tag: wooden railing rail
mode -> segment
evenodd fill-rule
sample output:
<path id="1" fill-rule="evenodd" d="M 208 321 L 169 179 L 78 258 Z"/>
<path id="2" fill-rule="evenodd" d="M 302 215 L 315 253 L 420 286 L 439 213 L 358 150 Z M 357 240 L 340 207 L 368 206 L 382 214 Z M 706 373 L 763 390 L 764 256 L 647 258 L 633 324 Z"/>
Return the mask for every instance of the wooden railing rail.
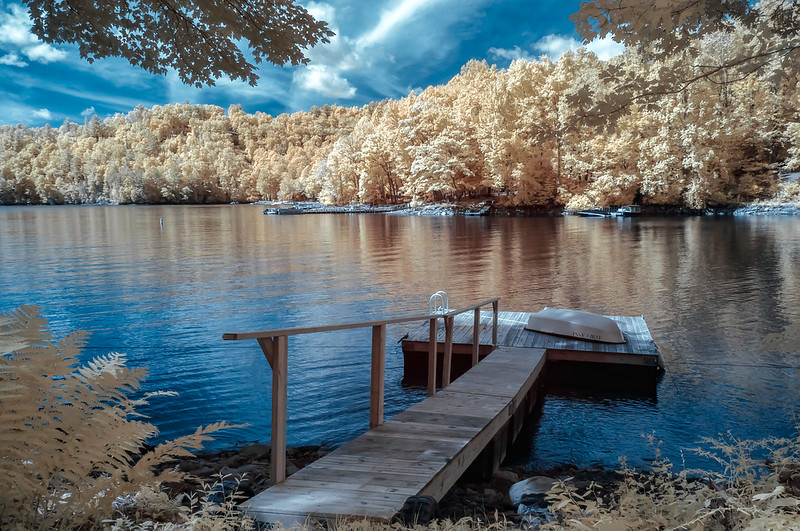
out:
<path id="1" fill-rule="evenodd" d="M 452 361 L 453 325 L 455 315 L 474 310 L 472 365 L 478 363 L 480 315 L 480 308 L 491 304 L 493 313 L 492 347 L 497 348 L 499 298 L 492 298 L 470 306 L 453 310 L 446 309 L 439 313 L 360 322 L 237 333 L 226 333 L 221 337 L 225 340 L 235 340 L 256 339 L 272 369 L 271 473 L 274 484 L 281 482 L 285 477 L 286 452 L 287 388 L 288 364 L 288 337 L 294 335 L 372 327 L 371 383 L 370 390 L 370 429 L 383 423 L 385 376 L 386 325 L 428 320 L 430 324 L 430 346 L 428 362 L 428 395 L 433 395 L 436 389 L 437 357 L 437 320 L 443 318 L 445 326 L 445 341 L 442 376 L 442 388 L 447 387 L 450 382 Z"/>

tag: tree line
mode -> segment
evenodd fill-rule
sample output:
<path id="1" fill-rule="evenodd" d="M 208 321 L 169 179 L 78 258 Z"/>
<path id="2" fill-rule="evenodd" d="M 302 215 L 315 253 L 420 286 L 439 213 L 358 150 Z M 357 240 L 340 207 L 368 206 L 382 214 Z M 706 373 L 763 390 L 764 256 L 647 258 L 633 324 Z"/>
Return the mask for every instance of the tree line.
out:
<path id="1" fill-rule="evenodd" d="M 138 108 L 103 119 L 93 116 L 82 125 L 66 121 L 59 127 L 0 126 L 0 202 L 4 204 L 143 203 L 213 203 L 267 200 L 317 200 L 327 204 L 422 202 L 492 196 L 510 205 L 577 208 L 635 203 L 699 208 L 739 203 L 775 196 L 785 174 L 800 168 L 800 95 L 796 73 L 774 63 L 745 74 L 731 66 L 710 70 L 704 65 L 729 63 L 749 43 L 746 30 L 710 34 L 690 44 L 691 56 L 682 51 L 657 59 L 641 46 L 605 62 L 585 50 L 567 52 L 558 59 L 516 60 L 503 69 L 473 60 L 445 85 L 433 86 L 398 100 L 387 100 L 356 108 L 326 106 L 275 117 L 263 113 L 247 114 L 240 106 L 172 105 Z"/>

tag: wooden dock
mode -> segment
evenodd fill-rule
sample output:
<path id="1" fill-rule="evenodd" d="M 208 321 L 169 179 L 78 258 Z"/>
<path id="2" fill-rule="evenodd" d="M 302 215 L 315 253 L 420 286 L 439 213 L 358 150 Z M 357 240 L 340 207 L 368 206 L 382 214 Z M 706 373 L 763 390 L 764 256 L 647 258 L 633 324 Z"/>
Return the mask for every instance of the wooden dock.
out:
<path id="1" fill-rule="evenodd" d="M 537 379 L 544 365 L 544 350 L 502 347 L 449 386 L 299 471 L 241 505 L 244 510 L 259 521 L 280 522 L 289 525 L 304 522 L 307 518 L 333 520 L 344 515 L 389 521 L 402 507 L 409 496 L 428 495 L 440 500 L 486 447 L 494 441 L 514 438 L 535 401 Z M 508 426 L 512 433 L 502 432 Z M 498 451 L 506 445 L 497 444 Z"/>
<path id="2" fill-rule="evenodd" d="M 261 522 L 279 522 L 290 526 L 311 519 L 333 521 L 346 517 L 388 520 L 395 516 L 410 496 L 427 495 L 439 501 L 480 455 L 492 470 L 498 467 L 534 404 L 542 384 L 545 364 L 574 363 L 585 365 L 598 363 L 619 367 L 633 367 L 656 371 L 659 354 L 642 317 L 615 317 L 627 342 L 623 344 L 608 344 L 554 336 L 525 330 L 529 312 L 499 312 L 497 298 L 456 310 L 447 309 L 420 316 L 327 326 L 226 334 L 222 337 L 230 340 L 257 339 L 273 371 L 272 394 L 272 477 L 276 484 L 239 506 L 251 516 Z M 287 353 L 289 336 L 366 327 L 373 328 L 369 431 L 285 479 Z M 383 406 L 386 324 L 422 322 L 402 340 L 407 372 L 411 360 L 426 371 L 429 397 L 384 423 Z M 491 304 L 492 312 L 481 312 L 481 307 Z"/>
<path id="3" fill-rule="evenodd" d="M 608 316 L 616 321 L 627 342 L 621 344 L 603 343 L 558 336 L 531 331 L 524 328 L 531 313 L 500 311 L 498 315 L 497 344 L 501 346 L 542 349 L 547 350 L 547 362 L 557 361 L 621 365 L 648 368 L 657 371 L 660 363 L 659 353 L 643 317 L 635 316 Z M 426 325 L 414 327 L 403 339 L 402 344 L 405 360 L 406 375 L 412 378 L 424 376 L 427 372 L 427 358 L 430 347 L 429 331 Z M 471 366 L 470 360 L 474 343 L 473 320 L 467 313 L 454 316 L 452 345 L 453 357 L 453 378 L 463 373 Z M 491 351 L 493 316 L 492 312 L 481 312 L 478 331 L 480 359 Z M 443 353 L 446 338 L 444 330 L 438 329 L 437 334 L 438 351 Z"/>

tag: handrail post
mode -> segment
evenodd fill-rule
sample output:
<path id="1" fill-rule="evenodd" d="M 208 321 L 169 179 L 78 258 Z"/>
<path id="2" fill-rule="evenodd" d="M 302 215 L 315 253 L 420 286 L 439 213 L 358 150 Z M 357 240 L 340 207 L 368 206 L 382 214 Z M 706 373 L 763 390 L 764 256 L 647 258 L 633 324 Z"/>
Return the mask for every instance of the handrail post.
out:
<path id="1" fill-rule="evenodd" d="M 433 396 L 436 391 L 436 380 L 437 358 L 437 318 L 435 317 L 429 320 L 429 344 L 428 367 L 428 396 Z"/>
<path id="2" fill-rule="evenodd" d="M 258 338 L 258 342 L 272 369 L 272 408 L 271 431 L 271 459 L 270 468 L 273 484 L 278 484 L 286 478 L 286 446 L 287 402 L 288 336 L 283 335 L 269 338 Z"/>
<path id="3" fill-rule="evenodd" d="M 373 326 L 372 343 L 371 376 L 370 399 L 370 429 L 377 427 L 383 423 L 384 405 L 385 363 L 386 324 Z"/>
<path id="4" fill-rule="evenodd" d="M 286 453 L 287 417 L 288 336 L 277 336 L 277 344 L 273 374 L 272 420 L 271 449 L 271 467 L 274 484 L 278 484 L 286 478 Z"/>
<path id="5" fill-rule="evenodd" d="M 492 302 L 493 318 L 493 325 L 492 342 L 493 348 L 497 348 L 498 344 L 498 313 L 499 301 L 496 300 Z"/>
<path id="6" fill-rule="evenodd" d="M 443 362 L 442 388 L 446 388 L 450 384 L 453 346 L 453 338 L 454 316 L 451 315 L 444 317 L 445 333 L 445 342 Z"/>
<path id="7" fill-rule="evenodd" d="M 479 359 L 479 346 L 480 337 L 479 339 L 480 323 L 480 308 L 475 308 L 474 311 L 473 334 L 472 357 L 472 361 L 471 365 L 474 366 L 478 363 Z"/>

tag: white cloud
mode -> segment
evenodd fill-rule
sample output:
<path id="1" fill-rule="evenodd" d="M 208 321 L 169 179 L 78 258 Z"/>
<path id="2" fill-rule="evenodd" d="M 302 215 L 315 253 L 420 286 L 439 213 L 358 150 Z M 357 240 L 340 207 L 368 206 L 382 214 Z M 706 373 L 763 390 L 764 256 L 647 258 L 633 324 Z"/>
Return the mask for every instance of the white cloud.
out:
<path id="1" fill-rule="evenodd" d="M 326 97 L 341 99 L 349 99 L 355 96 L 356 90 L 342 73 L 349 71 L 359 70 L 370 65 L 363 62 L 353 40 L 341 34 L 339 28 L 335 26 L 336 16 L 335 8 L 329 4 L 312 2 L 305 7 L 315 18 L 327 21 L 335 35 L 331 37 L 330 42 L 325 44 L 319 44 L 307 51 L 307 56 L 310 61 L 309 65 L 295 69 L 292 80 L 295 87 L 301 90 L 313 92 Z"/>
<path id="2" fill-rule="evenodd" d="M 28 63 L 24 61 L 15 53 L 10 53 L 0 57 L 0 64 L 9 66 L 13 66 L 22 67 L 27 66 Z"/>
<path id="3" fill-rule="evenodd" d="M 95 107 L 91 106 L 85 109 L 80 113 L 82 118 L 85 120 L 87 120 L 96 114 Z"/>
<path id="4" fill-rule="evenodd" d="M 302 89 L 318 93 L 326 97 L 341 99 L 348 99 L 354 97 L 356 93 L 356 89 L 349 84 L 348 80 L 340 76 L 339 74 L 325 66 L 319 65 L 310 65 L 308 67 L 295 71 L 293 81 Z"/>
<path id="5" fill-rule="evenodd" d="M 607 36 L 601 39 L 596 39 L 588 43 L 586 46 L 588 50 L 594 52 L 602 61 L 623 53 L 625 49 L 624 45 L 616 42 L 609 36 Z"/>
<path id="6" fill-rule="evenodd" d="M 324 65 L 330 68 L 333 68 L 340 72 L 354 70 L 368 66 L 362 59 L 361 54 L 356 51 L 354 43 L 347 37 L 337 35 L 332 37 L 330 43 L 318 45 L 308 51 L 307 55 L 311 65 Z"/>
<path id="7" fill-rule="evenodd" d="M 543 37 L 533 45 L 533 49 L 542 54 L 546 55 L 555 60 L 564 53 L 571 50 L 575 50 L 581 47 L 581 42 L 574 38 L 560 35 L 549 34 Z"/>
<path id="8" fill-rule="evenodd" d="M 314 19 L 326 21 L 332 27 L 335 23 L 335 8 L 329 4 L 321 2 L 315 2 L 311 1 L 304 5 L 305 8 Z"/>
<path id="9" fill-rule="evenodd" d="M 539 56 L 546 55 L 555 61 L 565 52 L 578 49 L 584 46 L 578 39 L 563 35 L 549 34 L 540 39 L 531 46 Z M 607 60 L 626 51 L 624 46 L 612 40 L 609 35 L 602 39 L 596 39 L 585 45 L 586 49 L 596 54 L 599 59 Z M 492 47 L 487 52 L 496 58 L 511 61 L 518 59 L 531 60 L 535 58 L 533 54 L 516 46 L 511 49 L 507 49 Z"/>
<path id="10" fill-rule="evenodd" d="M 45 108 L 41 108 L 32 112 L 33 117 L 45 120 L 53 120 L 53 115 L 49 110 Z"/>
<path id="11" fill-rule="evenodd" d="M 584 45 L 579 40 L 567 36 L 550 34 L 543 37 L 532 46 L 535 50 L 547 55 L 555 60 L 566 51 L 576 50 Z M 607 60 L 626 51 L 624 45 L 615 42 L 609 35 L 601 39 L 596 39 L 585 45 L 586 49 L 594 53 L 601 60 Z"/>
<path id="12" fill-rule="evenodd" d="M 21 5 L 10 5 L 5 13 L 0 13 L 0 43 L 5 51 L 11 50 L 3 59 L 12 56 L 17 59 L 15 63 L 2 62 L 5 64 L 13 64 L 13 66 L 24 66 L 18 54 L 22 55 L 35 62 L 46 63 L 62 60 L 67 57 L 67 53 L 52 46 L 41 42 L 30 32 L 31 22 L 26 10 Z"/>
<path id="13" fill-rule="evenodd" d="M 386 10 L 382 14 L 379 22 L 370 32 L 358 39 L 360 46 L 367 46 L 387 39 L 397 27 L 413 18 L 421 9 L 428 8 L 437 3 L 437 0 L 403 0 L 392 9 Z"/>
<path id="14" fill-rule="evenodd" d="M 530 60 L 534 58 L 529 52 L 523 50 L 518 46 L 516 46 L 512 49 L 507 49 L 492 47 L 487 51 L 496 58 L 511 61 L 521 59 Z"/>
<path id="15" fill-rule="evenodd" d="M 55 48 L 47 44 L 42 43 L 22 49 L 22 51 L 30 60 L 45 64 L 48 63 L 65 59 L 67 56 L 67 52 Z"/>
<path id="16" fill-rule="evenodd" d="M 153 75 L 138 67 L 134 67 L 126 60 L 115 57 L 110 57 L 97 60 L 91 63 L 79 58 L 78 53 L 72 53 L 68 63 L 70 68 L 84 72 L 91 76 L 95 76 L 109 82 L 119 88 L 148 90 L 152 88 L 151 82 L 153 78 Z"/>

